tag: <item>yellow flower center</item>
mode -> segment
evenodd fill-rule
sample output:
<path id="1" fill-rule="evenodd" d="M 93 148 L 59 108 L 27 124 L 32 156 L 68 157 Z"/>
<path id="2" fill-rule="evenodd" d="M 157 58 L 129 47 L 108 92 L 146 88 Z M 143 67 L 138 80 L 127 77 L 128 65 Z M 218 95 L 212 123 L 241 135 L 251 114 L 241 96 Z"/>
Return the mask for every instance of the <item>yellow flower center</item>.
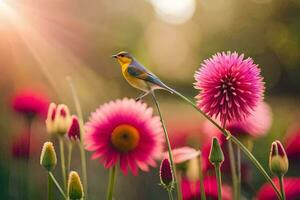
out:
<path id="1" fill-rule="evenodd" d="M 130 125 L 125 124 L 117 126 L 114 130 L 113 130 L 111 138 L 112 145 L 118 150 L 125 153 L 132 150 L 138 145 L 140 137 L 138 130 L 134 127 Z"/>

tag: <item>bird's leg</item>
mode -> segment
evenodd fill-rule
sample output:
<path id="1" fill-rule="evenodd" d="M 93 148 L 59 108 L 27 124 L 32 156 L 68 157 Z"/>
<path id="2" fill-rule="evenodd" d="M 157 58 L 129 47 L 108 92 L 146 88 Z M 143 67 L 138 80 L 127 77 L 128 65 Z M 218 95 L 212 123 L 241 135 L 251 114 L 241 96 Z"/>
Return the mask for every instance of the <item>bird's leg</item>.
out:
<path id="1" fill-rule="evenodd" d="M 136 99 L 134 100 L 139 101 L 144 97 L 149 94 L 150 91 L 146 91 L 148 92 L 143 93 L 136 98 Z"/>

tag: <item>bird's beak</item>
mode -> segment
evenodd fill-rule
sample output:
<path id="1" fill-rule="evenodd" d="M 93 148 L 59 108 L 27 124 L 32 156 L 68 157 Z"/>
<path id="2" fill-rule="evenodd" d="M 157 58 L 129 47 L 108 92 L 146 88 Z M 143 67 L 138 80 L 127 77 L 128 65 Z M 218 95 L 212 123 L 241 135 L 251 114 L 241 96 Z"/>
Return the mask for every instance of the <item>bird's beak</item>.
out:
<path id="1" fill-rule="evenodd" d="M 112 58 L 117 58 L 119 56 L 116 55 L 112 55 Z"/>

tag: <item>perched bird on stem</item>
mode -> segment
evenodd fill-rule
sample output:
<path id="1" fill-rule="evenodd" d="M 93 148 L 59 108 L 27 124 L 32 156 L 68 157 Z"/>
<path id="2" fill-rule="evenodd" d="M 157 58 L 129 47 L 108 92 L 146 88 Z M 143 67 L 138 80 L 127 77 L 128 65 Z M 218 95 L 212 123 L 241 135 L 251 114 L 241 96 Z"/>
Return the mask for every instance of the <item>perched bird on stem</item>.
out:
<path id="1" fill-rule="evenodd" d="M 124 77 L 130 85 L 144 92 L 139 96 L 136 99 L 137 101 L 141 99 L 150 93 L 157 89 L 163 89 L 168 91 L 171 93 L 176 93 L 176 91 L 165 84 L 155 75 L 147 69 L 134 58 L 130 53 L 123 51 L 113 56 L 112 57 L 117 59 L 120 65 L 121 65 L 122 73 Z"/>

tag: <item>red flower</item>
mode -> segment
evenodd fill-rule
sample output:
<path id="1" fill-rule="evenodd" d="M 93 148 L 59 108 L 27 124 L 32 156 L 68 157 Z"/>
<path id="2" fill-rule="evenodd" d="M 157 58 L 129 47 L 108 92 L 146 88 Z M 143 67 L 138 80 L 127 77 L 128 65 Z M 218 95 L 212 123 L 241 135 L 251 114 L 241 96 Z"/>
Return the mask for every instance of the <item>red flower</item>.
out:
<path id="1" fill-rule="evenodd" d="M 189 179 L 183 178 L 181 182 L 181 185 L 183 200 L 201 200 L 200 185 L 199 181 L 195 182 L 194 182 L 187 180 Z M 214 177 L 206 177 L 204 180 L 204 186 L 205 192 L 207 199 L 213 200 L 217 200 L 218 199 L 218 195 L 216 178 Z M 227 185 L 223 184 L 222 187 L 222 199 L 225 200 L 231 200 L 232 198 L 232 193 L 231 188 Z"/>
<path id="2" fill-rule="evenodd" d="M 29 157 L 29 155 L 35 153 L 37 149 L 37 142 L 35 138 L 33 137 L 31 137 L 31 146 L 29 151 L 29 145 L 30 133 L 26 132 L 24 132 L 19 135 L 16 136 L 13 140 L 11 144 L 11 153 L 13 157 L 19 159 L 23 159 L 27 160 Z"/>
<path id="3" fill-rule="evenodd" d="M 300 199 L 300 177 L 293 177 L 289 178 L 285 178 L 284 181 L 284 187 L 286 195 L 286 199 L 289 200 L 295 200 Z M 269 183 L 265 183 L 260 189 L 256 196 L 257 200 L 277 200 L 278 198 L 272 187 Z M 279 183 L 277 178 L 273 179 L 273 180 L 278 189 L 279 187 Z"/>
<path id="4" fill-rule="evenodd" d="M 45 118 L 47 114 L 48 104 L 49 106 L 49 100 L 47 96 L 42 93 L 37 92 L 30 89 L 25 89 L 20 91 L 19 91 L 13 96 L 12 101 L 12 106 L 15 111 L 22 114 L 31 119 L 32 118 L 38 115 L 39 116 L 43 118 Z"/>
<path id="5" fill-rule="evenodd" d="M 285 142 L 285 146 L 287 157 L 288 155 L 289 160 L 298 161 L 300 161 L 300 129 L 299 127 L 297 128 L 293 128 L 292 132 L 291 130 L 290 132 L 286 138 L 284 144 Z"/>

